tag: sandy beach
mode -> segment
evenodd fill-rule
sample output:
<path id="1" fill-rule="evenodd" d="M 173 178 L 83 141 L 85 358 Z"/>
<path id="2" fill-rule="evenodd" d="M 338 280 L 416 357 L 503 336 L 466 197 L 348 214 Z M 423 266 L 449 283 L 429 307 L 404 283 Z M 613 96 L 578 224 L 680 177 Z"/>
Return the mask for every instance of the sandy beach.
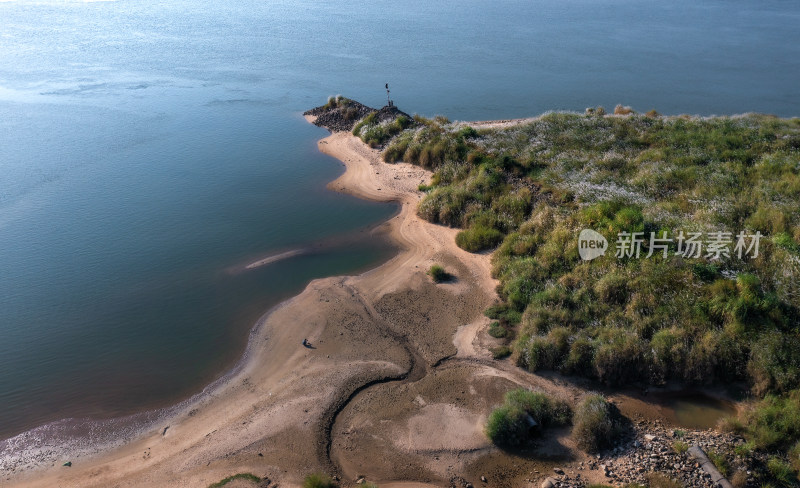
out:
<path id="1" fill-rule="evenodd" d="M 506 361 L 493 361 L 488 352 L 493 340 L 483 332 L 489 322 L 481 312 L 495 300 L 495 282 L 490 275 L 490 255 L 466 253 L 453 242 L 457 230 L 422 221 L 415 212 L 422 195 L 417 186 L 428 181 L 431 173 L 413 165 L 382 163 L 379 153 L 348 133 L 340 132 L 318 141 L 320 150 L 344 163 L 346 172 L 328 185 L 331 189 L 374 200 L 400 203 L 402 210 L 383 227 L 403 250 L 384 265 L 358 276 L 328 278 L 312 281 L 302 293 L 277 307 L 255 329 L 243 366 L 229 380 L 189 404 L 164 424 L 120 447 L 93 456 L 71 459 L 72 467 L 62 467 L 64 459 L 42 465 L 21 463 L 2 477 L 12 486 L 39 487 L 177 486 L 204 487 L 234 473 L 249 472 L 285 486 L 299 485 L 306 474 L 319 471 L 338 475 L 346 484 L 361 476 L 386 486 L 410 486 L 405 481 L 440 486 L 458 478 L 494 477 L 502 487 L 539 471 L 547 472 L 573 450 L 566 430 L 539 446 L 543 457 L 525 459 L 503 453 L 489 443 L 482 431 L 487 415 L 506 391 L 517 385 L 541 388 L 575 400 L 581 391 L 546 377 L 527 374 Z M 449 282 L 435 285 L 425 272 L 434 263 L 440 263 L 456 277 Z M 306 337 L 313 348 L 300 345 Z"/>

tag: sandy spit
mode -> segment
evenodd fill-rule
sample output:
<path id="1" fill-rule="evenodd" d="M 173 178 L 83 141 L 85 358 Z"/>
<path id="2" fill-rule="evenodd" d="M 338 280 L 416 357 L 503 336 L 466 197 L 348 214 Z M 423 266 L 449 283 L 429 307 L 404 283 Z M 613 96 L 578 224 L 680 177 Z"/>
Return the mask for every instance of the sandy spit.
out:
<path id="1" fill-rule="evenodd" d="M 0 473 L 4 485 L 38 487 L 181 486 L 204 487 L 233 473 L 248 472 L 280 481 L 283 486 L 298 484 L 309 471 L 342 471 L 329 460 L 331 419 L 354 392 L 370 382 L 404 378 L 415 363 L 431 364 L 457 352 L 451 340 L 457 328 L 471 323 L 466 315 L 476 317 L 493 300 L 495 283 L 489 276 L 489 256 L 467 254 L 454 245 L 455 230 L 426 223 L 417 217 L 414 209 L 422 196 L 416 186 L 429 180 L 431 173 L 408 164 L 382 164 L 377 153 L 349 134 L 338 133 L 319 141 L 319 149 L 343 162 L 347 171 L 328 187 L 364 198 L 402 203 L 401 212 L 384 225 L 404 250 L 389 262 L 360 276 L 327 278 L 311 282 L 301 294 L 287 301 L 269 314 L 252 338 L 247 363 L 225 383 L 154 430 L 125 445 L 89 458 L 73 459 L 72 467 L 61 467 L 62 461 L 13 473 Z M 451 261 L 457 268 L 458 282 L 434 287 L 423 272 L 435 261 Z M 429 316 L 439 316 L 444 324 L 434 324 L 406 336 L 401 317 L 420 305 Z M 469 301 L 466 313 L 450 311 L 450 297 Z M 308 338 L 316 349 L 302 348 L 302 339 Z"/>

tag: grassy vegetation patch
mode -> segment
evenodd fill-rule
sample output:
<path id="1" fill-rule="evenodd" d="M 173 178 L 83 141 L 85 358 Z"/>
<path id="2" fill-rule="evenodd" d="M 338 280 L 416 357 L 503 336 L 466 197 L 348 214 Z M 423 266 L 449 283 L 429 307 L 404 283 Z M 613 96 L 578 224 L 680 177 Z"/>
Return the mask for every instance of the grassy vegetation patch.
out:
<path id="1" fill-rule="evenodd" d="M 785 392 L 800 386 L 800 365 L 792 359 L 800 353 L 800 122 L 765 116 L 692 118 L 629 114 L 624 117 L 605 117 L 598 108 L 585 115 L 551 112 L 528 124 L 507 128 L 478 130 L 461 124 L 418 118 L 419 124 L 396 135 L 383 154 L 387 160 L 405 160 L 434 170 L 436 184 L 430 187 L 417 212 L 426 220 L 460 228 L 456 244 L 472 253 L 497 247 L 492 266 L 511 323 L 522 322 L 513 349 L 520 366 L 533 370 L 553 369 L 594 378 L 609 384 L 684 382 L 750 381 L 756 393 Z M 735 254 L 719 259 L 682 257 L 675 242 L 648 258 L 650 242 L 643 243 L 640 258 L 618 258 L 610 252 L 590 263 L 579 259 L 576 238 L 582 228 L 592 228 L 614 243 L 618 232 L 643 232 L 676 237 L 681 232 L 759 232 L 764 236 L 756 259 L 739 259 Z M 552 328 L 566 328 L 569 336 L 565 347 L 560 335 L 550 335 Z"/>
<path id="2" fill-rule="evenodd" d="M 335 488 L 338 486 L 334 480 L 329 476 L 325 474 L 321 473 L 314 473 L 306 476 L 302 484 L 303 488 Z"/>
<path id="3" fill-rule="evenodd" d="M 517 389 L 507 392 L 503 405 L 497 408 L 491 413 L 486 426 L 486 434 L 492 442 L 500 446 L 513 448 L 522 446 L 530 442 L 539 429 L 555 425 L 566 425 L 571 421 L 572 411 L 567 403 L 550 397 L 543 393 L 535 392 L 523 389 Z"/>
<path id="4" fill-rule="evenodd" d="M 434 282 L 439 283 L 450 280 L 453 277 L 440 265 L 434 263 L 429 269 L 427 273 L 431 278 Z"/>
<path id="5" fill-rule="evenodd" d="M 209 485 L 209 488 L 220 488 L 236 480 L 243 480 L 252 482 L 257 483 L 261 481 L 259 477 L 250 473 L 239 473 L 234 475 L 227 477 L 220 481 Z"/>
<path id="6" fill-rule="evenodd" d="M 610 404 L 602 395 L 588 395 L 579 405 L 575 412 L 572 435 L 575 441 L 580 448 L 588 452 L 597 452 L 608 447 L 612 447 L 624 430 L 621 421 L 621 416 L 614 405 Z"/>
<path id="7" fill-rule="evenodd" d="M 511 355 L 512 351 L 508 346 L 499 346 L 490 349 L 490 352 L 495 360 L 503 359 Z"/>
<path id="8" fill-rule="evenodd" d="M 399 115 L 392 120 L 381 121 L 378 117 L 378 112 L 373 112 L 362 119 L 353 127 L 352 134 L 360 138 L 371 147 L 379 147 L 396 135 L 413 124 L 413 120 L 403 115 Z"/>
<path id="9" fill-rule="evenodd" d="M 501 326 L 499 322 L 492 322 L 489 328 L 488 333 L 491 337 L 498 338 L 503 338 L 507 336 L 508 332 L 505 327 Z"/>

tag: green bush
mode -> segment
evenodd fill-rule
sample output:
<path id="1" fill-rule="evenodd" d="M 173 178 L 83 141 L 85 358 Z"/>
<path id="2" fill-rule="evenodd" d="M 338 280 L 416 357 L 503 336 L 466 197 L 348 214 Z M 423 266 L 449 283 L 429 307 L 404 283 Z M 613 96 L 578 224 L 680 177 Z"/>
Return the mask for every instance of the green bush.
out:
<path id="1" fill-rule="evenodd" d="M 767 466 L 768 470 L 772 477 L 784 486 L 798 486 L 798 478 L 796 472 L 789 463 L 778 457 L 773 456 L 768 459 Z"/>
<path id="2" fill-rule="evenodd" d="M 562 371 L 566 374 L 573 374 L 590 377 L 594 377 L 594 362 L 595 346 L 592 340 L 585 336 L 578 336 L 572 343 L 566 358 L 562 366 Z"/>
<path id="3" fill-rule="evenodd" d="M 504 236 L 501 232 L 493 228 L 488 228 L 480 225 L 476 225 L 468 229 L 459 232 L 456 237 L 456 244 L 461 248 L 469 252 L 477 252 L 496 247 L 502 240 Z"/>
<path id="4" fill-rule="evenodd" d="M 647 379 L 648 349 L 643 341 L 634 334 L 617 329 L 607 329 L 603 331 L 603 341 L 594 353 L 594 368 L 598 379 L 610 385 L 628 384 Z"/>
<path id="5" fill-rule="evenodd" d="M 515 310 L 514 310 L 503 304 L 498 304 L 488 308 L 484 313 L 489 318 L 502 321 L 511 324 L 518 324 L 521 319 L 521 314 Z"/>
<path id="6" fill-rule="evenodd" d="M 683 454 L 687 451 L 689 447 L 688 444 L 682 441 L 675 441 L 672 446 L 674 451 L 679 454 Z"/>
<path id="7" fill-rule="evenodd" d="M 619 414 L 615 407 L 611 404 L 601 395 L 589 395 L 579 405 L 575 413 L 572 435 L 578 447 L 588 452 L 597 452 L 603 449 L 613 446 L 618 436 L 623 432 L 618 418 Z"/>
<path id="8" fill-rule="evenodd" d="M 727 459 L 724 455 L 710 449 L 707 454 L 709 458 L 715 466 L 723 476 L 727 476 L 730 472 L 730 465 Z"/>
<path id="9" fill-rule="evenodd" d="M 572 412 L 569 406 L 566 402 L 552 399 L 544 393 L 534 392 L 520 388 L 508 392 L 505 396 L 505 403 L 509 405 L 514 405 L 520 407 L 533 417 L 538 423 L 544 427 L 552 425 L 567 425 L 571 420 Z"/>
<path id="10" fill-rule="evenodd" d="M 789 449 L 787 454 L 790 463 L 792 467 L 795 471 L 800 471 L 800 441 L 798 441 Z"/>
<path id="11" fill-rule="evenodd" d="M 530 442 L 532 431 L 551 426 L 568 424 L 572 414 L 570 407 L 566 402 L 553 399 L 543 393 L 533 392 L 523 389 L 514 389 L 505 395 L 504 404 L 493 411 L 490 415 L 486 428 L 486 434 L 493 443 L 506 447 L 518 447 Z M 537 423 L 537 428 L 533 429 L 531 419 Z"/>
<path id="12" fill-rule="evenodd" d="M 398 116 L 391 122 L 379 122 L 377 116 L 377 112 L 372 112 L 365 117 L 355 125 L 352 131 L 353 135 L 359 137 L 366 143 L 372 147 L 377 147 L 382 145 L 409 127 L 414 124 L 412 120 L 402 115 Z M 394 145 L 387 148 L 383 155 L 383 159 L 388 162 L 393 162 L 402 159 L 402 152 L 399 145 Z"/>
<path id="13" fill-rule="evenodd" d="M 769 395 L 745 411 L 741 416 L 741 424 L 747 438 L 754 443 L 755 447 L 762 450 L 789 449 L 794 444 L 800 441 L 800 390 L 795 390 L 783 397 Z"/>
<path id="14" fill-rule="evenodd" d="M 512 351 L 508 346 L 499 346 L 490 349 L 493 359 L 497 360 L 506 358 L 511 355 Z"/>
<path id="15" fill-rule="evenodd" d="M 491 322 L 488 332 L 491 337 L 496 338 L 502 338 L 508 336 L 508 331 L 497 322 Z"/>
<path id="16" fill-rule="evenodd" d="M 531 425 L 529 422 L 529 415 L 518 406 L 507 405 L 503 405 L 492 412 L 489 417 L 486 428 L 486 433 L 489 439 L 494 443 L 501 446 L 510 447 L 517 447 L 529 442 Z"/>
<path id="17" fill-rule="evenodd" d="M 747 368 L 753 383 L 752 388 L 756 394 L 762 395 L 768 392 L 785 392 L 800 387 L 800 339 L 793 334 L 789 334 L 773 331 L 764 334 L 753 344 Z"/>
<path id="18" fill-rule="evenodd" d="M 434 282 L 439 283 L 449 280 L 452 276 L 440 265 L 434 263 L 429 269 L 427 274 L 431 277 Z"/>
<path id="19" fill-rule="evenodd" d="M 562 343 L 563 336 L 558 333 L 554 334 L 552 332 L 547 336 L 522 337 L 517 345 L 517 349 L 519 353 L 518 365 L 527 369 L 532 372 L 543 369 L 548 370 L 555 370 L 559 368 L 564 359 L 568 346 L 564 340 Z M 524 341 L 524 345 L 519 343 Z"/>
<path id="20" fill-rule="evenodd" d="M 220 488 L 236 480 L 240 480 L 250 481 L 254 483 L 257 483 L 261 481 L 261 478 L 250 473 L 240 473 L 227 477 L 218 482 L 209 485 L 209 488 Z"/>
<path id="21" fill-rule="evenodd" d="M 306 476 L 303 482 L 303 488 L 335 488 L 338 486 L 331 477 L 325 474 L 321 473 L 314 473 Z"/>

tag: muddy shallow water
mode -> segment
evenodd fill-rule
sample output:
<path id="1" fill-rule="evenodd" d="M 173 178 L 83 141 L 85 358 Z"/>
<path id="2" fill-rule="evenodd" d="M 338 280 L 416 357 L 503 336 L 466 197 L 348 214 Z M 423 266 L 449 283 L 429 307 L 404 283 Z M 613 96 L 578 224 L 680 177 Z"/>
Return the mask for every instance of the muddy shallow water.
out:
<path id="1" fill-rule="evenodd" d="M 676 427 L 691 429 L 707 429 L 714 428 L 722 418 L 737 414 L 737 404 L 734 400 L 717 394 L 713 395 L 696 391 L 675 391 L 673 392 L 658 392 L 645 395 L 620 395 L 615 397 L 615 401 L 623 414 L 629 417 L 641 416 L 650 419 L 658 418 Z"/>

